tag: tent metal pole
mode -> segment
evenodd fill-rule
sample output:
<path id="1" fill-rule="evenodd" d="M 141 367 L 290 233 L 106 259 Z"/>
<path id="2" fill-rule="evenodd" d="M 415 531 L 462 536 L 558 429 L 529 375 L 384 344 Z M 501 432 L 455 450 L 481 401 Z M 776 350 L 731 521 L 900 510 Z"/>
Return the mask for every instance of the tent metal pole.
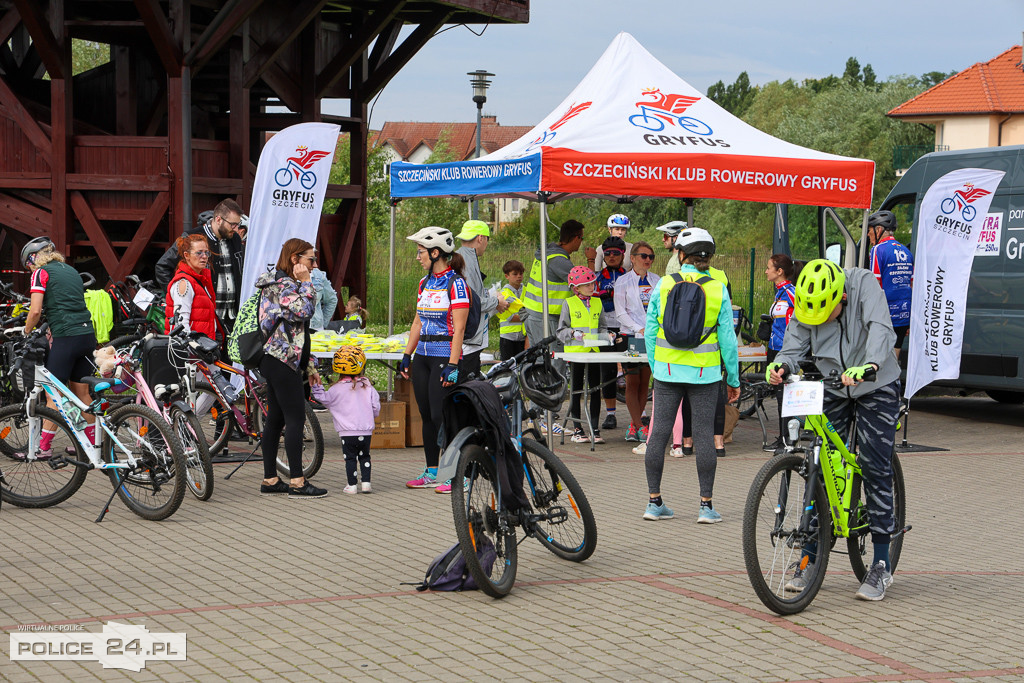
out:
<path id="1" fill-rule="evenodd" d="M 687 214 L 687 227 L 694 227 L 693 223 L 694 203 L 692 199 L 686 199 L 685 202 Z"/>
<path id="2" fill-rule="evenodd" d="M 396 236 L 396 217 L 397 201 L 393 199 L 391 202 L 390 219 L 389 244 L 389 252 L 390 256 L 389 265 L 388 308 L 388 337 L 394 334 L 394 305 L 395 283 Z"/>
<path id="3" fill-rule="evenodd" d="M 862 225 L 862 230 L 861 234 L 857 267 L 866 267 L 865 260 L 868 239 L 867 238 L 868 220 L 870 208 L 866 208 L 864 211 Z"/>
<path id="4" fill-rule="evenodd" d="M 542 269 L 542 303 L 543 333 L 545 339 L 551 334 L 548 315 L 548 283 L 547 260 L 547 209 L 546 196 L 540 195 L 540 257 Z"/>

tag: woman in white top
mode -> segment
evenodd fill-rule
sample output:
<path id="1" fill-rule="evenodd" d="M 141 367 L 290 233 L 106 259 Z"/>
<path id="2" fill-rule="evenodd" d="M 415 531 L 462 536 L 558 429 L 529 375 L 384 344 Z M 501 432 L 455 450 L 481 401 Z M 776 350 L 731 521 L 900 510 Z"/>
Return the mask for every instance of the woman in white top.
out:
<path id="1" fill-rule="evenodd" d="M 660 279 L 658 275 L 649 271 L 654 259 L 654 250 L 647 242 L 639 241 L 633 245 L 631 257 L 632 269 L 617 279 L 614 291 L 614 314 L 622 336 L 643 338 L 650 296 Z M 651 371 L 648 363 L 624 364 L 623 368 L 626 384 L 626 405 L 632 420 L 626 437 L 627 441 L 646 441 L 647 430 L 642 424 L 641 416 L 646 407 Z M 647 353 L 654 353 L 652 348 Z"/>

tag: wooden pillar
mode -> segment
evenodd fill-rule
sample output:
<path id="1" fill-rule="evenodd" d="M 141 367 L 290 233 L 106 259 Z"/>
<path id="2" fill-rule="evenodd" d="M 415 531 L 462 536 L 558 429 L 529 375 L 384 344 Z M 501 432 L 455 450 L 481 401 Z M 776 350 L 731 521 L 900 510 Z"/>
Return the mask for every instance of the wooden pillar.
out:
<path id="1" fill-rule="evenodd" d="M 73 171 L 73 156 L 72 143 L 74 116 L 73 111 L 70 40 L 64 29 L 64 0 L 53 0 L 50 4 L 50 28 L 58 43 L 59 54 L 64 78 L 51 78 L 50 86 L 51 102 L 51 193 L 52 239 L 59 251 L 70 257 L 69 246 L 74 238 L 74 228 L 69 203 L 69 194 L 67 188 L 67 174 Z"/>
<path id="2" fill-rule="evenodd" d="M 167 116 L 168 158 L 171 171 L 169 237 L 172 241 L 192 224 L 191 169 L 191 92 L 190 69 L 178 65 L 178 72 L 168 75 L 168 112 Z M 189 0 L 170 0 L 169 5 L 174 41 L 183 53 L 187 51 L 189 40 Z"/>
<path id="3" fill-rule="evenodd" d="M 115 69 L 116 123 L 116 131 L 118 135 L 134 136 L 138 134 L 138 102 L 137 98 L 135 62 L 132 58 L 131 48 L 123 46 L 112 46 L 111 51 Z"/>
<path id="4" fill-rule="evenodd" d="M 351 293 L 366 301 L 367 248 L 366 243 L 367 168 L 368 124 L 368 103 L 363 86 L 368 77 L 368 56 L 365 50 L 362 55 L 351 68 L 351 105 L 350 116 L 358 120 L 358 125 L 350 132 L 350 184 L 360 187 L 360 197 L 351 205 L 352 215 L 348 216 L 344 223 L 344 229 L 351 232 L 343 236 L 342 243 L 349 246 L 349 262 L 341 265 L 348 270 L 345 279 Z"/>
<path id="5" fill-rule="evenodd" d="M 301 97 L 300 114 L 303 122 L 321 122 L 321 100 L 317 97 L 316 86 L 316 76 L 318 72 L 317 49 L 319 44 L 320 20 L 319 16 L 310 21 L 303 30 L 299 42 L 302 80 L 300 86 Z"/>
<path id="6" fill-rule="evenodd" d="M 249 174 L 250 154 L 250 90 L 244 87 L 243 71 L 244 67 L 243 55 L 241 42 L 236 40 L 231 43 L 229 50 L 229 96 L 230 100 L 229 125 L 229 170 L 231 177 L 242 179 L 243 185 L 242 193 L 237 199 L 244 209 L 248 207 L 251 200 L 252 184 Z"/>

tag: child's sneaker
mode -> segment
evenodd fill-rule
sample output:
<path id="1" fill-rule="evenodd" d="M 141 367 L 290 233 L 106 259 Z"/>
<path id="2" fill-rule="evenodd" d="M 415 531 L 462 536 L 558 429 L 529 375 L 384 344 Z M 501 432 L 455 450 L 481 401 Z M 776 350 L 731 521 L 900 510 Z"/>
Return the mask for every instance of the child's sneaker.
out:
<path id="1" fill-rule="evenodd" d="M 407 482 L 406 486 L 410 488 L 433 488 L 437 486 L 436 475 L 435 473 L 431 473 L 429 470 L 425 469 L 418 478 Z"/>
<path id="2" fill-rule="evenodd" d="M 625 437 L 625 441 L 630 442 L 634 442 L 639 441 L 637 433 L 636 426 L 632 423 L 630 423 Z"/>
<path id="3" fill-rule="evenodd" d="M 357 494 L 357 484 L 351 484 L 343 487 L 343 493 L 346 494 L 353 494 L 351 495 Z"/>
<path id="4" fill-rule="evenodd" d="M 670 450 L 670 456 L 677 458 L 683 457 L 683 451 L 681 446 L 673 446 Z"/>
<path id="5" fill-rule="evenodd" d="M 571 437 L 571 442 L 576 443 L 589 443 L 590 441 L 589 437 L 585 434 L 583 430 L 577 427 Z"/>
<path id="6" fill-rule="evenodd" d="M 641 442 L 632 449 L 633 454 L 638 455 L 642 455 L 640 456 L 646 455 L 647 447 L 647 442 Z"/>
<path id="7" fill-rule="evenodd" d="M 367 494 L 372 492 L 372 487 L 370 482 L 361 482 L 361 492 Z"/>
<path id="8" fill-rule="evenodd" d="M 605 441 L 598 431 L 594 431 L 594 438 L 593 443 L 596 444 L 603 444 L 606 442 Z"/>

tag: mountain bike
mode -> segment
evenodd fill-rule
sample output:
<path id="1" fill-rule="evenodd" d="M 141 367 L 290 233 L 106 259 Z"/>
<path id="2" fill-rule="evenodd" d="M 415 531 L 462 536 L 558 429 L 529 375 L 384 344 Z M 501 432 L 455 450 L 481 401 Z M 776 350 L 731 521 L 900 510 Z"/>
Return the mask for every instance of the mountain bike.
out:
<path id="1" fill-rule="evenodd" d="M 251 444 L 255 444 L 251 457 L 260 443 L 267 411 L 266 385 L 256 371 L 240 370 L 220 360 L 220 345 L 210 338 L 177 332 L 171 334 L 171 342 L 168 347 L 168 358 L 179 374 L 178 395 L 195 410 L 212 455 L 220 453 L 226 446 L 233 431 L 237 428 Z M 302 461 L 303 476 L 309 478 L 315 475 L 323 464 L 324 440 L 322 427 L 308 400 L 304 405 L 305 415 Z M 277 471 L 287 478 L 290 473 L 286 454 L 281 452 L 276 461 Z M 243 388 L 238 393 L 226 378 L 233 375 L 241 378 Z"/>
<path id="2" fill-rule="evenodd" d="M 520 482 L 500 471 L 496 437 L 478 423 L 463 426 L 451 440 L 440 459 L 437 480 L 451 479 L 452 506 L 455 528 L 468 571 L 486 594 L 499 599 L 509 593 L 515 581 L 518 558 L 517 526 L 524 531 L 524 538 L 533 537 L 554 554 L 566 560 L 581 562 L 593 555 L 597 541 L 597 527 L 591 507 L 582 488 L 564 463 L 538 440 L 524 437 L 523 423 L 526 418 L 538 419 L 540 410 L 527 408 L 523 394 L 523 374 L 532 363 L 539 362 L 551 368 L 550 344 L 556 339 L 552 336 L 524 351 L 491 367 L 484 378 L 497 394 L 509 417 L 511 437 L 518 459 L 510 468 L 522 476 Z M 523 484 L 528 505 L 514 511 L 507 505 L 508 488 Z M 493 546 L 497 558 L 488 572 L 481 562 L 476 550 Z M 470 398 L 457 388 L 448 396 Z"/>
<path id="3" fill-rule="evenodd" d="M 757 595 L 764 605 L 776 613 L 785 615 L 800 612 L 812 602 L 822 585 L 831 553 L 838 539 L 845 538 L 850 563 L 858 581 L 862 581 L 868 570 L 864 559 L 870 535 L 867 508 L 864 500 L 861 469 L 856 461 L 856 433 L 857 413 L 855 408 L 847 441 L 840 436 L 824 414 L 806 416 L 802 431 L 798 419 L 789 420 L 790 443 L 784 452 L 767 461 L 752 481 L 745 505 L 742 534 L 747 575 Z M 895 573 L 900 558 L 904 537 L 913 527 L 906 524 L 906 493 L 902 468 L 894 447 L 892 457 L 895 528 L 889 550 L 891 571 Z M 835 371 L 821 381 L 826 388 L 843 388 L 839 373 Z M 791 580 L 797 568 L 803 571 L 803 586 L 795 586 Z M 874 379 L 873 372 L 864 376 L 868 382 Z"/>
<path id="4" fill-rule="evenodd" d="M 176 434 L 163 418 L 148 406 L 129 404 L 112 409 L 109 401 L 100 394 L 121 381 L 86 376 L 79 381 L 88 385 L 92 401 L 88 406 L 45 368 L 40 343 L 47 327 L 45 323 L 30 334 L 27 354 L 35 361 L 34 382 L 23 405 L 12 405 L 0 410 L 0 452 L 4 457 L 5 480 L 0 491 L 5 501 L 21 507 L 48 507 L 65 501 L 80 488 L 88 471 L 95 469 L 106 472 L 114 489 L 95 522 L 101 522 L 116 494 L 132 512 L 148 520 L 162 520 L 173 514 L 181 504 L 185 489 L 185 459 Z M 54 423 L 57 433 L 49 449 L 39 447 L 43 420 Z M 85 432 L 87 425 L 84 414 L 95 415 L 95 433 L 101 442 L 94 446 Z M 53 400 L 56 410 L 45 406 L 44 394 Z"/>

